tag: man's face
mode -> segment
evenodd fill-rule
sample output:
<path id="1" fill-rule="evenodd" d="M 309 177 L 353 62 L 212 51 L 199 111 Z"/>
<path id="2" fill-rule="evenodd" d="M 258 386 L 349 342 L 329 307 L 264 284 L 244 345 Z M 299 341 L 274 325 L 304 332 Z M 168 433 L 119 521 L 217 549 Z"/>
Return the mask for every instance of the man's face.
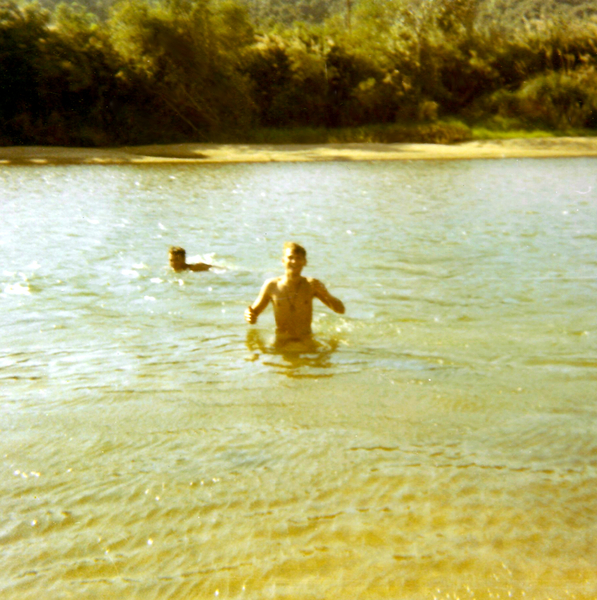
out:
<path id="1" fill-rule="evenodd" d="M 286 270 L 294 274 L 300 274 L 307 262 L 306 257 L 299 253 L 294 249 L 290 248 L 286 248 L 284 252 L 282 260 Z"/>
<path id="2" fill-rule="evenodd" d="M 185 257 L 180 254 L 172 254 L 172 252 L 169 256 L 170 262 L 170 266 L 176 271 L 185 269 Z"/>

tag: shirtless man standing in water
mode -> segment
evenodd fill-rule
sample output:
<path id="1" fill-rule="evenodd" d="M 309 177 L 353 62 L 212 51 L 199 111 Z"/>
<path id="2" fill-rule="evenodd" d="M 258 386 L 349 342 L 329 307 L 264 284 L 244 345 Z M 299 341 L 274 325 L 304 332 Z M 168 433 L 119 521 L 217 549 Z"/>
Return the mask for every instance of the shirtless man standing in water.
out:
<path id="1" fill-rule="evenodd" d="M 317 298 L 336 313 L 344 314 L 345 310 L 343 303 L 337 298 L 331 295 L 322 282 L 316 279 L 303 277 L 301 273 L 307 262 L 306 250 L 301 246 L 291 241 L 284 244 L 284 251 L 282 261 L 286 272 L 283 276 L 270 279 L 265 282 L 255 302 L 245 310 L 245 320 L 251 324 L 255 324 L 259 316 L 271 300 L 273 304 L 277 336 L 287 340 L 299 340 L 311 335 L 312 307 L 313 298 Z"/>

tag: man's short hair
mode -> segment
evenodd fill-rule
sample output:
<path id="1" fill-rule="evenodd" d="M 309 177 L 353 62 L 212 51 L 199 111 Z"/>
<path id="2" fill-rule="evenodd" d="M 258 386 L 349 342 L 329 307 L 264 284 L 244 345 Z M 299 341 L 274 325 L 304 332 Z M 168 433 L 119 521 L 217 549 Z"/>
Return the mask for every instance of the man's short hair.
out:
<path id="1" fill-rule="evenodd" d="M 186 252 L 184 248 L 178 247 L 171 247 L 169 251 L 170 255 L 175 256 L 181 256 L 182 258 L 186 258 Z"/>
<path id="2" fill-rule="evenodd" d="M 283 248 L 284 252 L 288 249 L 295 252 L 295 253 L 300 255 L 306 259 L 307 255 L 305 248 L 297 243 L 293 242 L 285 242 Z"/>

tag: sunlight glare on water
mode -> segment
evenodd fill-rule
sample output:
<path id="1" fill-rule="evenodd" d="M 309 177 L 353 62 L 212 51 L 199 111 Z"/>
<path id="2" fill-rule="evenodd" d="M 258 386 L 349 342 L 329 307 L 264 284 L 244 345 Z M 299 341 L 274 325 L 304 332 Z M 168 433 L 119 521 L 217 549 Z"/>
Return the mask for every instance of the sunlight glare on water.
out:
<path id="1" fill-rule="evenodd" d="M 0 274 L 1 525 L 0 591 L 3 598 L 166 598 L 335 599 L 597 599 L 596 503 L 597 259 L 595 159 L 215 165 L 1 167 L 0 180 L 2 270 Z M 309 250 L 305 275 L 320 278 L 347 305 L 346 315 L 336 315 L 319 303 L 314 309 L 315 346 L 306 351 L 275 350 L 271 307 L 250 328 L 242 315 L 266 278 L 282 273 L 282 243 L 297 240 Z M 214 263 L 212 271 L 174 273 L 166 267 L 169 246 L 186 247 L 189 260 Z"/>

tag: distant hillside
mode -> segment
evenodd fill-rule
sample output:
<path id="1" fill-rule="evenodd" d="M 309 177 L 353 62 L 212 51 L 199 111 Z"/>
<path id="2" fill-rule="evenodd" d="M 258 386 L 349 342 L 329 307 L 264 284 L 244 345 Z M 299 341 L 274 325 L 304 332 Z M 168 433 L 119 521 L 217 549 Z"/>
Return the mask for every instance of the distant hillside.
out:
<path id="1" fill-rule="evenodd" d="M 52 10 L 59 4 L 63 3 L 73 5 L 75 4 L 83 6 L 91 13 L 95 14 L 102 20 L 108 19 L 110 7 L 118 1 L 116 0 L 38 0 L 38 4 L 44 8 Z M 20 2 L 23 4 L 26 2 Z"/>
<path id="2" fill-rule="evenodd" d="M 597 0 L 480 0 L 478 7 L 478 17 L 480 21 L 498 23 L 506 28 L 517 27 L 540 21 L 547 22 L 557 22 L 568 23 L 597 18 Z"/>
<path id="3" fill-rule="evenodd" d="M 298 21 L 313 24 L 321 24 L 336 11 L 343 10 L 346 5 L 347 0 L 236 0 L 238 4 L 246 6 L 254 23 L 261 27 L 270 27 L 277 23 L 282 25 L 289 26 Z M 90 12 L 95 14 L 101 19 L 107 19 L 111 5 L 116 4 L 120 0 L 39 0 L 39 4 L 45 8 L 52 9 L 61 2 L 72 4 L 76 3 L 85 6 Z M 211 0 L 212 6 L 220 3 L 224 0 Z M 357 0 L 351 0 L 354 4 Z"/>
<path id="4" fill-rule="evenodd" d="M 507 28 L 523 26 L 528 22 L 560 20 L 564 23 L 588 19 L 597 19 L 597 0 L 451 0 L 454 4 L 473 4 L 478 24 L 490 22 Z M 270 28 L 277 24 L 284 26 L 290 26 L 297 21 L 312 24 L 322 24 L 329 17 L 338 13 L 345 14 L 349 5 L 356 14 L 359 3 L 376 4 L 399 4 L 401 0 L 235 0 L 240 4 L 246 6 L 254 23 L 259 28 Z M 62 1 L 71 4 L 77 3 L 84 6 L 102 20 L 108 17 L 110 7 L 120 0 L 62 0 L 38 0 L 41 6 L 52 9 Z M 403 0 L 405 5 L 417 5 L 430 0 Z M 215 5 L 228 0 L 211 0 L 211 4 Z M 450 5 L 450 0 L 441 0 Z"/>
<path id="5" fill-rule="evenodd" d="M 277 24 L 289 26 L 296 22 L 301 22 L 315 24 L 321 24 L 334 13 L 344 9 L 347 0 L 238 0 L 247 7 L 255 22 L 260 26 L 271 26 Z"/>

